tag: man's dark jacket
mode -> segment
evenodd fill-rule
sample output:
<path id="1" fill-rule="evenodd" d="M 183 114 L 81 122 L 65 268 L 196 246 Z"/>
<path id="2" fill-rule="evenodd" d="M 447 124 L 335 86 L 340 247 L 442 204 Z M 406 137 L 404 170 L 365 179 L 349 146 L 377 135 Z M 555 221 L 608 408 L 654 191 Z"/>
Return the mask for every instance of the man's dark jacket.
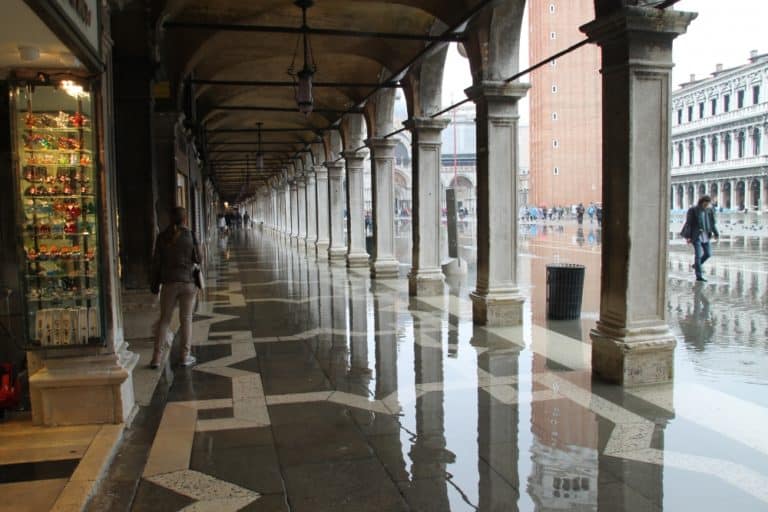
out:
<path id="1" fill-rule="evenodd" d="M 696 240 L 702 233 L 706 233 L 707 237 L 711 239 L 713 236 L 719 239 L 719 232 L 717 228 L 714 210 L 710 208 L 703 209 L 698 206 L 694 206 L 689 209 L 686 216 L 686 221 L 680 234 L 684 238 L 688 240 Z"/>

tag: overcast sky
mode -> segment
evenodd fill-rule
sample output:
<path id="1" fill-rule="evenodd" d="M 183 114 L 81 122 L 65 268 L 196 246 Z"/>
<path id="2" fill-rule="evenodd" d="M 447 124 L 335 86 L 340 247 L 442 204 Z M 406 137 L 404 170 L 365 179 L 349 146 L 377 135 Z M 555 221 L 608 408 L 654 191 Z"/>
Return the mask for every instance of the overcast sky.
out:
<path id="1" fill-rule="evenodd" d="M 674 46 L 675 67 L 673 71 L 673 83 L 675 87 L 688 79 L 691 73 L 702 79 L 713 72 L 717 63 L 721 63 L 727 68 L 746 63 L 751 49 L 764 53 L 768 52 L 768 38 L 765 33 L 768 20 L 768 0 L 682 0 L 675 6 L 677 10 L 699 12 L 698 18 L 692 22 L 687 33 L 676 39 Z M 472 83 L 467 60 L 461 57 L 452 44 L 446 65 L 443 100 L 445 106 L 465 98 L 463 90 Z M 528 66 L 527 16 L 523 23 L 520 60 L 521 69 Z M 521 121 L 527 123 L 527 102 L 521 105 Z"/>

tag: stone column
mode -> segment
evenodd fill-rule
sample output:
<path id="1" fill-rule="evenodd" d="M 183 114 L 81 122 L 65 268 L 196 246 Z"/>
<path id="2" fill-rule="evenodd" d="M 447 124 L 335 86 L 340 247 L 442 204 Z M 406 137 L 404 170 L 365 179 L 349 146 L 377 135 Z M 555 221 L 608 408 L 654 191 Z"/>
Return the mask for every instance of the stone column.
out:
<path id="1" fill-rule="evenodd" d="M 294 239 L 298 238 L 299 229 L 298 220 L 299 211 L 298 200 L 298 182 L 294 179 L 290 184 L 290 238 Z"/>
<path id="2" fill-rule="evenodd" d="M 329 196 L 328 169 L 323 165 L 319 165 L 314 167 L 316 178 L 317 206 L 316 210 L 317 220 L 317 232 L 316 253 L 318 258 L 323 259 L 327 259 L 330 245 L 329 203 Z"/>
<path id="3" fill-rule="evenodd" d="M 726 206 L 726 198 L 725 187 L 726 181 L 719 181 L 718 184 L 718 202 L 720 206 L 720 207 L 725 208 Z"/>
<path id="4" fill-rule="evenodd" d="M 730 182 L 730 209 L 734 211 L 738 210 L 737 197 L 737 192 L 738 194 L 737 188 L 738 182 L 733 178 Z"/>
<path id="5" fill-rule="evenodd" d="M 497 326 L 521 324 L 524 299 L 517 286 L 517 276 L 518 194 L 518 101 L 525 96 L 530 86 L 522 83 L 482 82 L 468 89 L 466 93 L 475 102 L 477 110 L 476 128 L 477 132 L 477 279 L 475 291 L 470 295 L 473 305 L 473 321 L 479 325 Z"/>
<path id="6" fill-rule="evenodd" d="M 307 221 L 306 244 L 306 249 L 313 257 L 316 253 L 317 233 L 317 202 L 316 177 L 314 171 L 309 171 L 306 176 L 306 203 Z"/>
<path id="7" fill-rule="evenodd" d="M 306 190 L 307 180 L 306 176 L 302 174 L 301 176 L 297 178 L 298 186 L 298 233 L 299 247 L 306 248 L 307 230 L 307 203 Z"/>
<path id="8" fill-rule="evenodd" d="M 603 228 L 603 240 L 600 319 L 592 333 L 592 371 L 605 380 L 629 386 L 669 381 L 673 376 L 673 354 L 676 341 L 666 321 L 666 283 L 669 219 L 666 191 L 670 180 L 669 158 L 672 49 L 674 38 L 683 33 L 695 14 L 647 7 L 626 7 L 605 18 L 595 20 L 581 28 L 602 47 L 603 125 L 603 198 L 607 221 Z M 641 204 L 632 198 L 644 197 Z"/>
<path id="9" fill-rule="evenodd" d="M 375 260 L 371 265 L 371 278 L 397 278 L 399 274 L 399 263 L 395 257 L 394 230 L 394 149 L 396 145 L 395 139 L 368 139 L 367 144 L 372 152 L 372 168 L 374 215 Z"/>
<path id="10" fill-rule="evenodd" d="M 329 214 L 330 236 L 330 241 L 328 253 L 330 262 L 340 262 L 346 259 L 347 248 L 346 239 L 344 232 L 344 212 L 345 198 L 343 182 L 344 172 L 345 166 L 343 160 L 339 162 L 326 162 L 326 168 L 328 169 L 329 185 L 328 189 L 330 208 Z"/>
<path id="11" fill-rule="evenodd" d="M 414 118 L 404 124 L 412 133 L 413 160 L 412 167 L 412 213 L 413 217 L 412 228 L 412 267 L 409 276 L 409 292 L 411 296 L 427 296 L 442 295 L 444 286 L 444 275 L 441 268 L 440 253 L 440 224 L 441 218 L 440 203 L 441 134 L 450 121 L 449 119 Z"/>
<path id="12" fill-rule="evenodd" d="M 344 157 L 346 161 L 347 175 L 347 182 L 349 241 L 347 257 L 347 266 L 351 268 L 368 266 L 369 256 L 366 251 L 365 241 L 364 210 L 364 189 L 363 174 L 365 155 L 361 152 L 345 152 Z"/>
<path id="13" fill-rule="evenodd" d="M 762 177 L 759 179 L 760 187 L 760 192 L 759 201 L 760 199 L 759 213 L 761 214 L 764 212 L 768 211 L 768 202 L 766 199 L 766 178 Z"/>

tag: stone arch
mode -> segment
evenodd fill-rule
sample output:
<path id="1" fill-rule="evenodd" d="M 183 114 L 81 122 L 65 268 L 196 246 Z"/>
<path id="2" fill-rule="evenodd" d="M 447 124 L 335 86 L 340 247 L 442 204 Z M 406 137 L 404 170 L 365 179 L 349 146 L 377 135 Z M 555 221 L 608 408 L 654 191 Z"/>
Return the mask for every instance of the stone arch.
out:
<path id="1" fill-rule="evenodd" d="M 508 0 L 504 2 L 494 4 L 495 7 L 485 9 L 470 25 L 470 34 L 465 44 L 465 48 L 469 59 L 474 84 L 479 84 L 486 81 L 498 82 L 508 78 L 519 70 L 519 58 L 520 36 L 525 3 L 521 0 Z"/>

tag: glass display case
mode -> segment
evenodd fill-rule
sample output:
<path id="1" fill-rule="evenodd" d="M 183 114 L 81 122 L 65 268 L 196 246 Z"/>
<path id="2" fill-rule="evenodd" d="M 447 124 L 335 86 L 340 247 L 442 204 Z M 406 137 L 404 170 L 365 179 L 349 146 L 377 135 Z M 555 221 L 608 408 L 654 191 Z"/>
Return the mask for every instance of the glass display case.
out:
<path id="1" fill-rule="evenodd" d="M 100 265 L 99 187 L 91 95 L 81 86 L 71 81 L 63 81 L 56 85 L 22 85 L 11 88 L 12 119 L 15 159 L 17 208 L 23 293 L 26 300 L 26 339 L 30 349 L 103 344 L 102 291 Z"/>

